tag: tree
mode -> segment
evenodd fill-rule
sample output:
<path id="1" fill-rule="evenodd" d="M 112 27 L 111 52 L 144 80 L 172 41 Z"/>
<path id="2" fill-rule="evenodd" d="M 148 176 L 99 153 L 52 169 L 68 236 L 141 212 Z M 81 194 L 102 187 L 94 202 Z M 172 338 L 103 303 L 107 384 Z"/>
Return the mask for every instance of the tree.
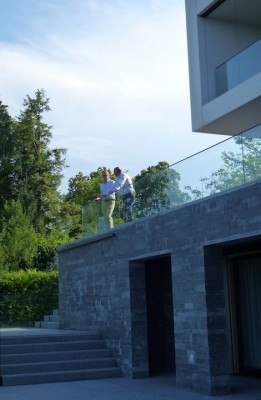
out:
<path id="1" fill-rule="evenodd" d="M 8 270 L 32 268 L 42 269 L 49 266 L 55 262 L 55 254 L 57 245 L 69 239 L 67 230 L 72 228 L 68 222 L 69 218 L 64 212 L 63 199 L 58 190 L 62 177 L 62 169 L 66 166 L 63 157 L 66 151 L 60 148 L 50 149 L 50 143 L 52 136 L 51 127 L 46 124 L 43 119 L 46 112 L 50 111 L 49 102 L 43 90 L 37 90 L 34 98 L 27 96 L 23 104 L 23 108 L 18 118 L 13 119 L 8 115 L 7 107 L 0 102 L 0 226 L 1 230 L 0 241 L 1 267 Z"/>
<path id="2" fill-rule="evenodd" d="M 75 204 L 82 205 L 86 204 L 89 200 L 90 195 L 89 194 L 89 190 L 90 177 L 85 175 L 81 172 L 79 172 L 79 173 L 69 179 L 68 187 L 68 191 L 66 195 L 65 196 L 65 201 L 68 202 L 74 202 Z"/>
<path id="3" fill-rule="evenodd" d="M 74 229 L 72 232 L 77 235 L 89 233 L 95 233 L 97 229 L 97 220 L 101 213 L 101 203 L 94 201 L 97 196 L 100 192 L 100 185 L 102 181 L 102 171 L 106 169 L 110 171 L 107 167 L 98 167 L 96 171 L 91 172 L 89 176 L 85 175 L 81 172 L 70 178 L 68 192 L 65 196 L 65 206 L 70 208 L 72 217 L 73 219 L 73 210 L 75 210 L 74 219 Z M 113 175 L 110 176 L 113 180 Z"/>
<path id="4" fill-rule="evenodd" d="M 233 138 L 233 139 L 238 146 L 238 152 L 226 151 L 222 152 L 221 157 L 223 163 L 222 167 L 215 171 L 208 177 L 203 177 L 200 179 L 203 189 L 193 188 L 189 186 L 185 188 L 190 192 L 194 199 L 202 198 L 202 197 L 220 192 L 234 187 L 241 184 L 260 178 L 261 174 L 261 146 L 260 139 L 250 138 L 240 135 Z"/>
<path id="5" fill-rule="evenodd" d="M 6 202 L 2 218 L 2 231 L 0 237 L 1 258 L 0 263 L 0 270 L 5 270 L 10 271 L 34 267 L 34 259 L 37 253 L 38 245 L 38 241 L 37 234 L 31 223 L 30 216 L 26 215 L 19 200 L 15 201 Z"/>
<path id="6" fill-rule="evenodd" d="M 60 204 L 58 188 L 61 182 L 62 176 L 61 172 L 65 165 L 64 155 L 67 150 L 59 148 L 50 149 L 49 145 L 52 137 L 51 127 L 43 122 L 43 113 L 50 111 L 49 102 L 43 90 L 37 90 L 33 99 L 29 95 L 24 101 L 24 108 L 15 124 L 15 128 L 16 148 L 13 179 L 14 183 L 14 194 L 21 202 L 25 211 L 31 214 L 34 227 L 39 232 L 48 231 L 55 221 Z"/>
<path id="7" fill-rule="evenodd" d="M 14 130 L 14 124 L 12 119 L 8 113 L 8 107 L 0 101 L 0 210 L 3 210 L 4 205 L 5 201 L 13 199 L 14 187 L 14 169 L 16 148 L 16 144 Z"/>
<path id="8" fill-rule="evenodd" d="M 98 167 L 96 171 L 91 172 L 89 176 L 85 175 L 81 172 L 80 172 L 73 177 L 69 179 L 68 192 L 65 197 L 65 201 L 72 201 L 77 204 L 83 206 L 94 200 L 100 192 L 100 185 L 102 181 L 102 171 L 106 169 L 110 172 L 111 179 L 113 179 L 113 175 L 109 169 L 105 167 Z"/>
<path id="9" fill-rule="evenodd" d="M 180 176 L 178 172 L 170 168 L 168 163 L 161 161 L 155 166 L 151 166 L 146 169 L 142 170 L 140 174 L 135 176 L 134 180 L 134 184 L 136 192 L 136 203 L 134 206 L 134 211 L 137 217 L 139 218 L 154 214 L 166 209 L 176 206 L 176 205 L 184 203 L 186 194 L 182 193 L 179 187 Z"/>
<path id="10" fill-rule="evenodd" d="M 243 160 L 244 166 L 243 164 L 244 182 L 252 181 L 261 177 L 261 144 L 260 137 L 255 138 L 247 137 L 247 134 L 244 138 L 244 135 L 241 139 L 243 151 Z M 238 136 L 235 139 L 236 143 L 240 144 Z"/>

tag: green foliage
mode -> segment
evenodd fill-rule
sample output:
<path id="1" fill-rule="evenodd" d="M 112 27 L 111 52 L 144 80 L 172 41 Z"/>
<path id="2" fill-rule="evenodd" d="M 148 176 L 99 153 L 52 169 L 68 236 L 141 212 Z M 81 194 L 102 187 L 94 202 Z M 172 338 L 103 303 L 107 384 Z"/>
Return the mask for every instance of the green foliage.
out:
<path id="1" fill-rule="evenodd" d="M 34 267 L 34 258 L 37 252 L 37 234 L 31 223 L 30 217 L 23 212 L 21 203 L 17 200 L 6 203 L 2 217 L 2 231 L 0 237 L 0 252 L 2 256 L 0 260 L 0 270 L 15 270 Z"/>
<path id="2" fill-rule="evenodd" d="M 37 233 L 44 233 L 50 229 L 56 218 L 59 211 L 61 201 L 59 195 L 58 188 L 61 182 L 62 176 L 61 172 L 65 165 L 63 157 L 65 153 L 65 149 L 51 149 L 49 146 L 52 136 L 51 127 L 43 122 L 43 117 L 45 113 L 50 111 L 49 102 L 43 90 L 37 90 L 34 98 L 27 96 L 23 104 L 24 107 L 17 119 L 12 119 L 8 114 L 6 106 L 0 106 L 0 144 L 2 148 L 0 155 L 1 174 L 0 175 L 0 189 L 2 206 L 9 200 L 20 201 L 24 212 L 29 215 L 33 226 Z"/>
<path id="3" fill-rule="evenodd" d="M 5 201 L 13 199 L 14 185 L 14 169 L 15 159 L 14 155 L 16 151 L 16 146 L 14 130 L 14 124 L 12 119 L 9 115 L 7 106 L 2 104 L 0 100 L 0 210 L 3 209 Z"/>
<path id="4" fill-rule="evenodd" d="M 173 169 L 169 168 L 169 164 L 166 162 L 160 162 L 155 166 L 151 166 L 146 169 L 141 171 L 141 173 L 134 178 L 134 184 L 136 192 L 136 201 L 134 208 L 135 215 L 139 218 L 154 214 L 174 206 L 184 203 L 186 194 L 180 191 L 179 186 L 180 176 L 178 172 Z"/>
<path id="5" fill-rule="evenodd" d="M 65 197 L 65 201 L 74 203 L 83 206 L 94 200 L 100 192 L 100 185 L 102 181 L 102 171 L 106 169 L 110 171 L 107 167 L 98 167 L 97 171 L 91 172 L 89 176 L 85 175 L 80 171 L 75 177 L 70 178 L 69 183 L 68 192 Z M 112 179 L 115 177 L 110 173 Z"/>
<path id="6" fill-rule="evenodd" d="M 50 225 L 54 222 L 59 206 L 59 197 L 58 188 L 61 182 L 62 176 L 61 172 L 65 165 L 65 162 L 62 157 L 65 153 L 65 149 L 50 149 L 49 144 L 52 137 L 51 127 L 43 122 L 43 114 L 50 111 L 49 102 L 43 90 L 37 90 L 35 94 L 35 98 L 27 97 L 24 101 L 24 110 L 21 112 L 15 125 L 16 140 L 17 146 L 15 168 L 15 178 L 17 195 L 22 204 L 25 211 L 30 213 L 33 225 L 37 232 L 42 233 L 49 229 Z"/>
<path id="7" fill-rule="evenodd" d="M 10 273 L 0 273 L 0 315 L 1 327 L 14 326 L 30 326 L 34 324 L 34 322 L 42 319 L 44 315 L 50 314 L 52 310 L 58 308 L 58 274 L 56 271 L 48 272 L 43 272 L 34 270 L 22 271 L 23 270 Z"/>
<path id="8" fill-rule="evenodd" d="M 65 149 L 50 149 L 50 143 L 52 136 L 51 127 L 44 123 L 44 114 L 50 111 L 49 102 L 43 90 L 37 90 L 34 97 L 27 96 L 23 104 L 23 109 L 15 120 L 9 116 L 7 107 L 0 102 L 0 231 L 0 269 L 9 271 L 32 268 L 45 269 L 55 266 L 55 255 L 57 246 L 75 235 L 75 221 L 71 219 L 71 215 L 65 213 L 64 201 L 58 190 L 62 177 L 62 169 L 66 166 L 63 157 Z"/>
<path id="9" fill-rule="evenodd" d="M 43 235 L 36 232 L 30 220 L 30 216 L 23 212 L 20 201 L 10 201 L 5 207 L 2 223 L 2 231 L 0 235 L 0 271 L 14 271 L 22 269 L 35 268 L 41 270 L 52 269 L 56 269 L 56 250 L 58 245 L 69 241 L 69 235 L 63 230 L 59 230 L 54 226 L 50 232 Z"/>
<path id="10" fill-rule="evenodd" d="M 38 235 L 37 246 L 37 252 L 34 257 L 34 265 L 37 269 L 43 271 L 48 270 L 48 271 L 57 269 L 57 262 L 56 251 L 58 246 L 69 241 L 69 237 L 67 233 L 59 230 L 54 227 L 48 236 L 44 235 Z"/>
<path id="11" fill-rule="evenodd" d="M 255 180 L 260 178 L 261 174 L 261 143 L 260 138 L 254 138 L 242 137 L 243 154 L 243 158 L 244 166 L 243 164 L 244 177 L 244 181 L 247 182 Z"/>
<path id="12" fill-rule="evenodd" d="M 73 177 L 69 179 L 68 191 L 64 199 L 68 202 L 73 202 L 76 204 L 83 205 L 87 203 L 88 201 L 89 195 L 88 191 L 89 187 L 90 178 L 82 173 L 83 172 L 80 172 Z"/>
<path id="13" fill-rule="evenodd" d="M 69 180 L 69 187 L 68 192 L 65 197 L 64 207 L 71 211 L 71 232 L 75 237 L 80 236 L 83 234 L 93 234 L 97 232 L 97 223 L 98 217 L 102 215 L 100 202 L 95 201 L 96 197 L 100 194 L 100 187 L 102 180 L 102 172 L 105 168 L 110 171 L 107 167 L 100 167 L 95 171 L 91 172 L 89 176 L 87 176 L 80 172 Z M 115 177 L 110 173 L 112 180 Z M 72 213 L 74 209 L 75 213 Z"/>
<path id="14" fill-rule="evenodd" d="M 184 203 L 188 196 L 179 189 L 180 176 L 178 172 L 170 168 L 168 163 L 162 161 L 155 166 L 151 166 L 146 169 L 142 170 L 140 174 L 135 176 L 133 180 L 136 193 L 136 200 L 133 207 L 133 211 L 134 217 L 139 218 L 154 214 L 179 204 Z M 84 198 L 85 203 L 82 210 L 83 234 L 93 234 L 97 232 L 98 226 L 98 219 L 102 215 L 100 202 L 92 201 L 100 191 L 100 185 L 102 181 L 102 170 L 105 168 L 100 168 L 95 172 L 91 173 L 89 177 L 83 177 L 83 174 L 77 176 L 75 180 L 71 181 L 71 186 L 70 197 L 77 201 Z M 117 198 L 113 215 L 114 226 L 124 223 L 120 217 L 122 205 L 121 196 L 116 196 Z M 113 175 L 110 179 L 114 179 Z"/>
<path id="15" fill-rule="evenodd" d="M 238 152 L 226 151 L 222 152 L 221 157 L 223 162 L 223 166 L 217 170 L 211 173 L 210 177 L 202 177 L 200 180 L 202 189 L 189 187 L 186 188 L 191 194 L 194 199 L 202 198 L 202 197 L 220 192 L 250 181 L 260 178 L 261 174 L 261 143 L 259 138 L 250 138 L 240 135 L 234 138 L 235 143 L 238 145 Z"/>
<path id="16" fill-rule="evenodd" d="M 81 216 L 82 212 L 81 211 L 81 205 L 77 204 L 72 201 L 66 201 L 64 200 L 61 205 L 59 216 L 60 221 L 56 223 L 56 229 L 62 233 L 67 237 L 67 242 L 71 239 L 75 239 L 79 238 L 82 234 L 82 229 L 81 224 L 82 226 Z"/>

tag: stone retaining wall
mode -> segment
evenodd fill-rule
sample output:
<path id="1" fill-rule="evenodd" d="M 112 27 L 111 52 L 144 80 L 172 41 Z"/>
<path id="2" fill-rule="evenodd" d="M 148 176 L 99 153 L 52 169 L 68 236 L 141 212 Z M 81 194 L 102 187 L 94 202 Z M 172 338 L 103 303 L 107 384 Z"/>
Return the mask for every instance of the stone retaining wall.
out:
<path id="1" fill-rule="evenodd" d="M 239 249 L 250 244 L 254 246 L 261 239 L 261 180 L 167 211 L 155 216 L 131 222 L 107 232 L 89 237 L 61 246 L 58 250 L 59 257 L 60 323 L 62 328 L 81 329 L 97 329 L 102 332 L 108 344 L 117 356 L 125 377 L 143 377 L 149 375 L 145 266 L 150 264 L 150 260 L 158 259 L 160 264 L 170 257 L 173 300 L 173 317 L 174 327 L 176 383 L 182 387 L 209 395 L 226 394 L 229 390 L 229 374 L 231 366 L 227 320 L 228 316 L 225 272 L 226 268 L 226 253 L 231 247 Z"/>

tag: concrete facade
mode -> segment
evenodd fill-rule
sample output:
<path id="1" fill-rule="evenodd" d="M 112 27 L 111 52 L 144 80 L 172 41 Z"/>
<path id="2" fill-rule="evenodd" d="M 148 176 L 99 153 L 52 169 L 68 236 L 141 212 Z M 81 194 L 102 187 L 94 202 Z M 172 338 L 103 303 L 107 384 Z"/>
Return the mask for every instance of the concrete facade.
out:
<path id="1" fill-rule="evenodd" d="M 84 238 L 62 246 L 58 249 L 59 263 L 59 308 L 61 328 L 80 329 L 96 329 L 103 333 L 108 345 L 114 352 L 125 376 L 135 378 L 148 376 L 163 369 L 171 370 L 175 369 L 177 386 L 209 395 L 227 394 L 230 390 L 229 375 L 233 370 L 229 316 L 229 298 L 227 278 L 228 270 L 228 258 L 239 253 L 261 251 L 261 180 L 163 212 L 155 216 L 133 221 L 103 233 Z"/>
<path id="2" fill-rule="evenodd" d="M 261 105 L 261 70 L 260 49 L 256 57 L 250 54 L 247 61 L 247 51 L 242 62 L 238 59 L 233 65 L 233 79 L 238 75 L 239 79 L 238 83 L 220 95 L 218 90 L 217 79 L 217 68 L 241 54 L 252 45 L 261 40 L 261 2 L 257 0 L 185 0 L 186 8 L 188 51 L 190 82 L 192 124 L 192 131 L 230 135 L 234 135 L 250 129 L 261 123 L 260 109 Z M 252 74 L 245 76 L 246 70 L 252 68 L 254 61 L 258 65 Z"/>

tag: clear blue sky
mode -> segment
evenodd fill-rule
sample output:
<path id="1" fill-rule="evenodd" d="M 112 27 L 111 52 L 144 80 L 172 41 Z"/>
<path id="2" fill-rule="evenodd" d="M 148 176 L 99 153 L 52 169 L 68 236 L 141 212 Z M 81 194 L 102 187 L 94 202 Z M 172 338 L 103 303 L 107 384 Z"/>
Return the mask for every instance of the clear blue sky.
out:
<path id="1" fill-rule="evenodd" d="M 52 126 L 53 138 L 51 146 L 68 148 L 66 160 L 69 167 L 64 172 L 65 176 L 61 190 L 66 192 L 68 179 L 81 171 L 87 175 L 102 165 L 112 169 L 118 164 L 132 176 L 151 165 L 155 165 L 160 161 L 166 161 L 171 164 L 224 139 L 222 136 L 194 133 L 191 129 L 185 10 L 184 0 L 7 0 L 0 3 L 0 50 L 1 54 L 0 73 L 0 100 L 9 106 L 9 114 L 17 116 L 27 94 L 33 96 L 37 89 L 45 89 L 52 110 L 45 120 Z"/>

